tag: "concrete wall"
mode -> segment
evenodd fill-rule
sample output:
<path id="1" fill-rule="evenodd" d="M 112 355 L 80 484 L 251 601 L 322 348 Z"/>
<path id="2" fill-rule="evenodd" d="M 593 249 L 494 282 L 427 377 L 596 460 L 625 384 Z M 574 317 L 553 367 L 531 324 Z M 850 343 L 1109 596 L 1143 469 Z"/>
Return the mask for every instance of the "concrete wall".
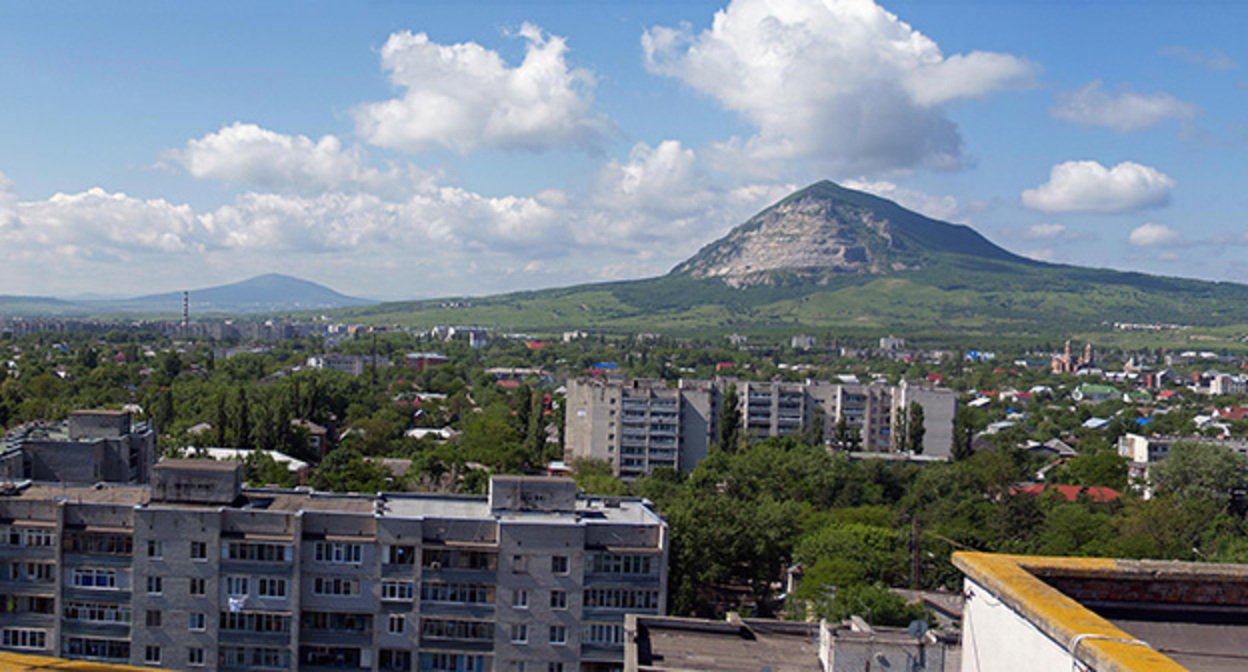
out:
<path id="1" fill-rule="evenodd" d="M 964 587 L 967 597 L 964 608 L 962 627 L 962 672 L 997 672 L 1003 670 L 1014 672 L 1053 672 L 1083 669 L 1081 665 L 1077 667 L 1064 645 L 1056 642 L 1013 609 L 992 595 L 986 588 L 967 578 Z"/>

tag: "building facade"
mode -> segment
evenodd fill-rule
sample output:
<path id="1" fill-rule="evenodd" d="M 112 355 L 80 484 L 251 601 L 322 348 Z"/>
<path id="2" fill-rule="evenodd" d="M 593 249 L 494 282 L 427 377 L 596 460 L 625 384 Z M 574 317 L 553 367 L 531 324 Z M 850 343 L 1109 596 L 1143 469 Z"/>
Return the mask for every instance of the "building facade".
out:
<path id="1" fill-rule="evenodd" d="M 950 451 L 957 400 L 952 390 L 903 384 L 896 387 L 883 384 L 835 384 L 825 380 L 808 380 L 804 382 L 748 381 L 725 377 L 710 380 L 680 380 L 674 387 L 661 380 L 584 378 L 568 380 L 565 437 L 568 458 L 587 457 L 610 462 L 617 477 L 628 479 L 644 476 L 657 466 L 689 471 L 703 458 L 718 435 L 718 412 L 724 395 L 735 389 L 743 435 L 753 438 L 782 437 L 805 432 L 807 438 L 818 438 L 840 448 L 870 451 L 899 451 L 902 438 L 893 431 L 914 402 L 924 407 L 924 454 L 945 458 Z"/>
<path id="2" fill-rule="evenodd" d="M 145 483 L 158 456 L 156 431 L 148 422 L 132 422 L 129 412 L 104 410 L 79 410 L 71 413 L 67 421 L 62 423 L 41 423 L 18 427 L 5 437 L 4 450 L 0 455 L 0 478 L 12 482 L 28 479 L 43 481 L 88 483 L 105 482 L 128 483 Z"/>
<path id="3" fill-rule="evenodd" d="M 611 670 L 622 666 L 624 614 L 665 611 L 667 526 L 639 500 L 577 497 L 574 483 L 561 479 L 495 477 L 488 497 L 405 495 L 339 495 L 302 490 L 242 489 L 237 463 L 167 460 L 154 467 L 152 485 L 87 486 L 23 484 L 0 495 L 0 648 L 43 655 L 182 670 L 434 671 L 451 672 Z"/>

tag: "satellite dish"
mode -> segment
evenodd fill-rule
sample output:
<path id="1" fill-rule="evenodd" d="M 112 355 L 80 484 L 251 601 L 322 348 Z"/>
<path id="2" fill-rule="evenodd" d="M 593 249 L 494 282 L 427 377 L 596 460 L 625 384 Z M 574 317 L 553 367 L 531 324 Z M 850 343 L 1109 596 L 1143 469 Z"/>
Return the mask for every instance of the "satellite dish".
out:
<path id="1" fill-rule="evenodd" d="M 910 637 L 914 639 L 920 639 L 927 633 L 929 628 L 925 620 L 917 619 L 910 622 L 907 628 L 907 632 Z"/>

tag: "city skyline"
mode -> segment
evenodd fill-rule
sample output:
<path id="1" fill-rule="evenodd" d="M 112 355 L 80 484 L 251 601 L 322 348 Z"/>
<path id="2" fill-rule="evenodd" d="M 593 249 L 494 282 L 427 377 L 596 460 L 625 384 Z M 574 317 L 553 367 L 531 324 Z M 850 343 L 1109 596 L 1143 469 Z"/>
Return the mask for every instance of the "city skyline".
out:
<path id="1" fill-rule="evenodd" d="M 478 294 L 658 275 L 789 191 L 824 178 L 879 194 L 931 216 L 970 225 L 1005 248 L 1037 259 L 1219 280 L 1248 281 L 1234 254 L 1248 244 L 1243 225 L 1248 206 L 1235 180 L 1245 147 L 1243 50 L 1231 34 L 1241 7 L 1210 4 L 893 3 L 737 0 L 731 3 L 494 3 L 465 9 L 449 3 L 211 5 L 169 8 L 54 3 L 0 8 L 0 83 L 14 102 L 0 113 L 0 263 L 7 269 L 0 293 L 68 296 L 91 292 L 138 294 L 215 285 L 273 271 L 308 278 L 348 294 L 383 299 Z"/>

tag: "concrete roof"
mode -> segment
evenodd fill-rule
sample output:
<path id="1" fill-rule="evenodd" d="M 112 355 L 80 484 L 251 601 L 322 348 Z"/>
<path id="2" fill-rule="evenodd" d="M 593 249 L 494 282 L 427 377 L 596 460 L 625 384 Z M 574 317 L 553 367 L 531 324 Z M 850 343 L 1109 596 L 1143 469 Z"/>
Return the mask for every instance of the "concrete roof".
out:
<path id="1" fill-rule="evenodd" d="M 682 671 L 697 670 L 708 672 L 758 672 L 765 669 L 774 672 L 821 672 L 819 657 L 819 625 L 796 622 L 749 620 L 734 622 L 720 622 L 674 617 L 637 617 L 638 672 Z"/>
<path id="2" fill-rule="evenodd" d="M 1160 561 L 1136 561 L 1089 558 L 1056 558 L 998 555 L 982 553 L 954 553 L 954 563 L 969 578 L 990 591 L 1057 642 L 1067 643 L 1082 637 L 1076 649 L 1077 658 L 1094 669 L 1151 672 L 1226 672 L 1248 668 L 1248 566 Z"/>

